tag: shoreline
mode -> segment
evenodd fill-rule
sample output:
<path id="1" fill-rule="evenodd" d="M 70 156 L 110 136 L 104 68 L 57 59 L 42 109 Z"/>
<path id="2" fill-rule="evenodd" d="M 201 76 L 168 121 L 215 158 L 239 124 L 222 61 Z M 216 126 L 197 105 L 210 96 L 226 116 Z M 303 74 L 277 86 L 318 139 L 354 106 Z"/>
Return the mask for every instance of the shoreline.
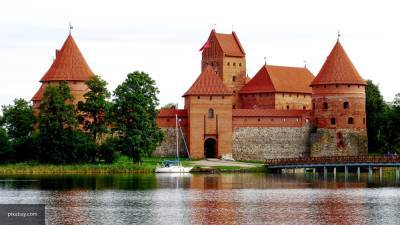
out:
<path id="1" fill-rule="evenodd" d="M 138 174 L 154 174 L 155 172 L 156 165 L 151 165 L 143 163 L 142 165 L 136 164 L 119 166 L 121 165 L 105 164 L 95 164 L 73 165 L 56 165 L 40 164 L 36 165 L 22 164 L 10 164 L 0 165 L 0 175 L 105 175 Z M 266 172 L 266 168 L 263 166 L 248 167 L 232 166 L 201 166 L 193 165 L 192 173 L 257 173 Z M 189 166 L 189 163 L 185 163 L 185 166 Z"/>

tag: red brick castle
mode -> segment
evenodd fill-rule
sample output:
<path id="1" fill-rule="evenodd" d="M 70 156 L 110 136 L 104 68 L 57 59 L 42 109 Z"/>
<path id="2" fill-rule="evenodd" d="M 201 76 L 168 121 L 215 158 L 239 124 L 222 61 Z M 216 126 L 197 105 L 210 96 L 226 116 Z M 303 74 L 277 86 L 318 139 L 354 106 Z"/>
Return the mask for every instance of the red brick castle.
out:
<path id="1" fill-rule="evenodd" d="M 338 40 L 316 78 L 307 68 L 281 66 L 263 65 L 251 80 L 246 74 L 246 54 L 235 32 L 228 34 L 220 34 L 212 30 L 208 39 L 202 48 L 201 73 L 190 88 L 183 95 L 185 103 L 184 109 L 161 109 L 157 119 L 158 126 L 165 132 L 165 138 L 154 154 L 160 156 L 175 155 L 175 115 L 178 115 L 183 134 L 187 141 L 189 152 L 193 158 L 218 157 L 232 157 L 238 160 L 257 160 L 314 156 L 347 156 L 367 154 L 367 139 L 365 115 L 365 83 L 355 68 Z M 81 101 L 87 90 L 85 83 L 93 74 L 71 35 L 69 35 L 61 49 L 56 51 L 56 57 L 51 66 L 40 81 L 42 85 L 32 99 L 35 109 L 38 109 L 45 87 L 50 84 L 57 84 L 63 80 L 67 81 L 76 102 Z"/>
<path id="2" fill-rule="evenodd" d="M 183 96 L 185 100 L 184 109 L 161 110 L 156 122 L 164 131 L 166 137 L 162 145 L 157 148 L 156 155 L 166 155 L 173 154 L 175 114 L 181 118 L 180 124 L 188 141 L 188 147 L 192 158 L 217 157 L 231 157 L 242 160 L 261 160 L 275 158 L 285 158 L 315 156 L 367 155 L 367 139 L 365 115 L 365 83 L 355 68 L 338 40 L 316 78 L 307 68 L 263 65 L 253 78 L 249 79 L 246 74 L 246 54 L 235 32 L 228 34 L 220 34 L 212 30 L 208 39 L 202 48 L 201 74 Z"/>

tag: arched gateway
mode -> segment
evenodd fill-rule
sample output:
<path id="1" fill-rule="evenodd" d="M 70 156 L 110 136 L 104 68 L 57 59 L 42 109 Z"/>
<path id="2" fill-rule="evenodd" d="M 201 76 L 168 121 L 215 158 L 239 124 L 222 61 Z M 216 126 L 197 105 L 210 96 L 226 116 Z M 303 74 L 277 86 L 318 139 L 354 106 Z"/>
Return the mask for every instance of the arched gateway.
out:
<path id="1" fill-rule="evenodd" d="M 204 154 L 205 158 L 216 158 L 217 156 L 217 147 L 216 140 L 212 138 L 209 138 L 205 140 L 204 145 Z"/>

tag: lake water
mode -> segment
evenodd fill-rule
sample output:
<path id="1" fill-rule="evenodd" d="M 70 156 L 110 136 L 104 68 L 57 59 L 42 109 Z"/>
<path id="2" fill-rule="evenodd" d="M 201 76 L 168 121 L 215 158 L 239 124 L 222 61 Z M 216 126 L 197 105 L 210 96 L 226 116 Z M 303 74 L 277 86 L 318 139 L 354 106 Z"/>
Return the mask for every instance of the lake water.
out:
<path id="1" fill-rule="evenodd" d="M 400 224 L 400 186 L 393 176 L 388 176 L 382 179 L 375 177 L 371 180 L 363 175 L 359 181 L 357 177 L 351 177 L 346 180 L 342 177 L 326 179 L 300 175 L 258 174 L 222 174 L 154 175 L 73 176 L 0 176 L 0 204 L 11 203 L 32 204 L 41 203 L 46 205 L 46 218 L 47 224 L 199 224 L 393 224 Z"/>

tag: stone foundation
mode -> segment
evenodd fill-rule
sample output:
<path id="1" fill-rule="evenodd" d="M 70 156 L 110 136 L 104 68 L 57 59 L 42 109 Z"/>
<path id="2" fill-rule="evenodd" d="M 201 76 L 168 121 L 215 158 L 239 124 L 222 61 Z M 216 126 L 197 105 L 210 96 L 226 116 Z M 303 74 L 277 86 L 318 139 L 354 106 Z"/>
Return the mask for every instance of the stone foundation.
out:
<path id="1" fill-rule="evenodd" d="M 308 125 L 299 128 L 291 127 L 245 127 L 235 128 L 233 134 L 233 156 L 235 160 L 255 160 L 262 161 L 267 159 L 286 158 L 308 157 L 309 153 L 310 127 Z"/>
<path id="2" fill-rule="evenodd" d="M 164 134 L 164 138 L 162 142 L 156 149 L 153 153 L 152 156 L 157 157 L 176 157 L 176 138 L 175 127 L 172 127 L 168 128 L 161 128 Z M 179 146 L 180 156 L 187 157 L 187 152 L 181 135 L 179 132 Z"/>
<path id="3" fill-rule="evenodd" d="M 334 129 L 318 128 L 315 133 L 311 134 L 311 157 L 330 156 L 347 156 L 368 155 L 368 144 L 367 133 L 365 129 L 358 130 L 350 129 Z"/>

